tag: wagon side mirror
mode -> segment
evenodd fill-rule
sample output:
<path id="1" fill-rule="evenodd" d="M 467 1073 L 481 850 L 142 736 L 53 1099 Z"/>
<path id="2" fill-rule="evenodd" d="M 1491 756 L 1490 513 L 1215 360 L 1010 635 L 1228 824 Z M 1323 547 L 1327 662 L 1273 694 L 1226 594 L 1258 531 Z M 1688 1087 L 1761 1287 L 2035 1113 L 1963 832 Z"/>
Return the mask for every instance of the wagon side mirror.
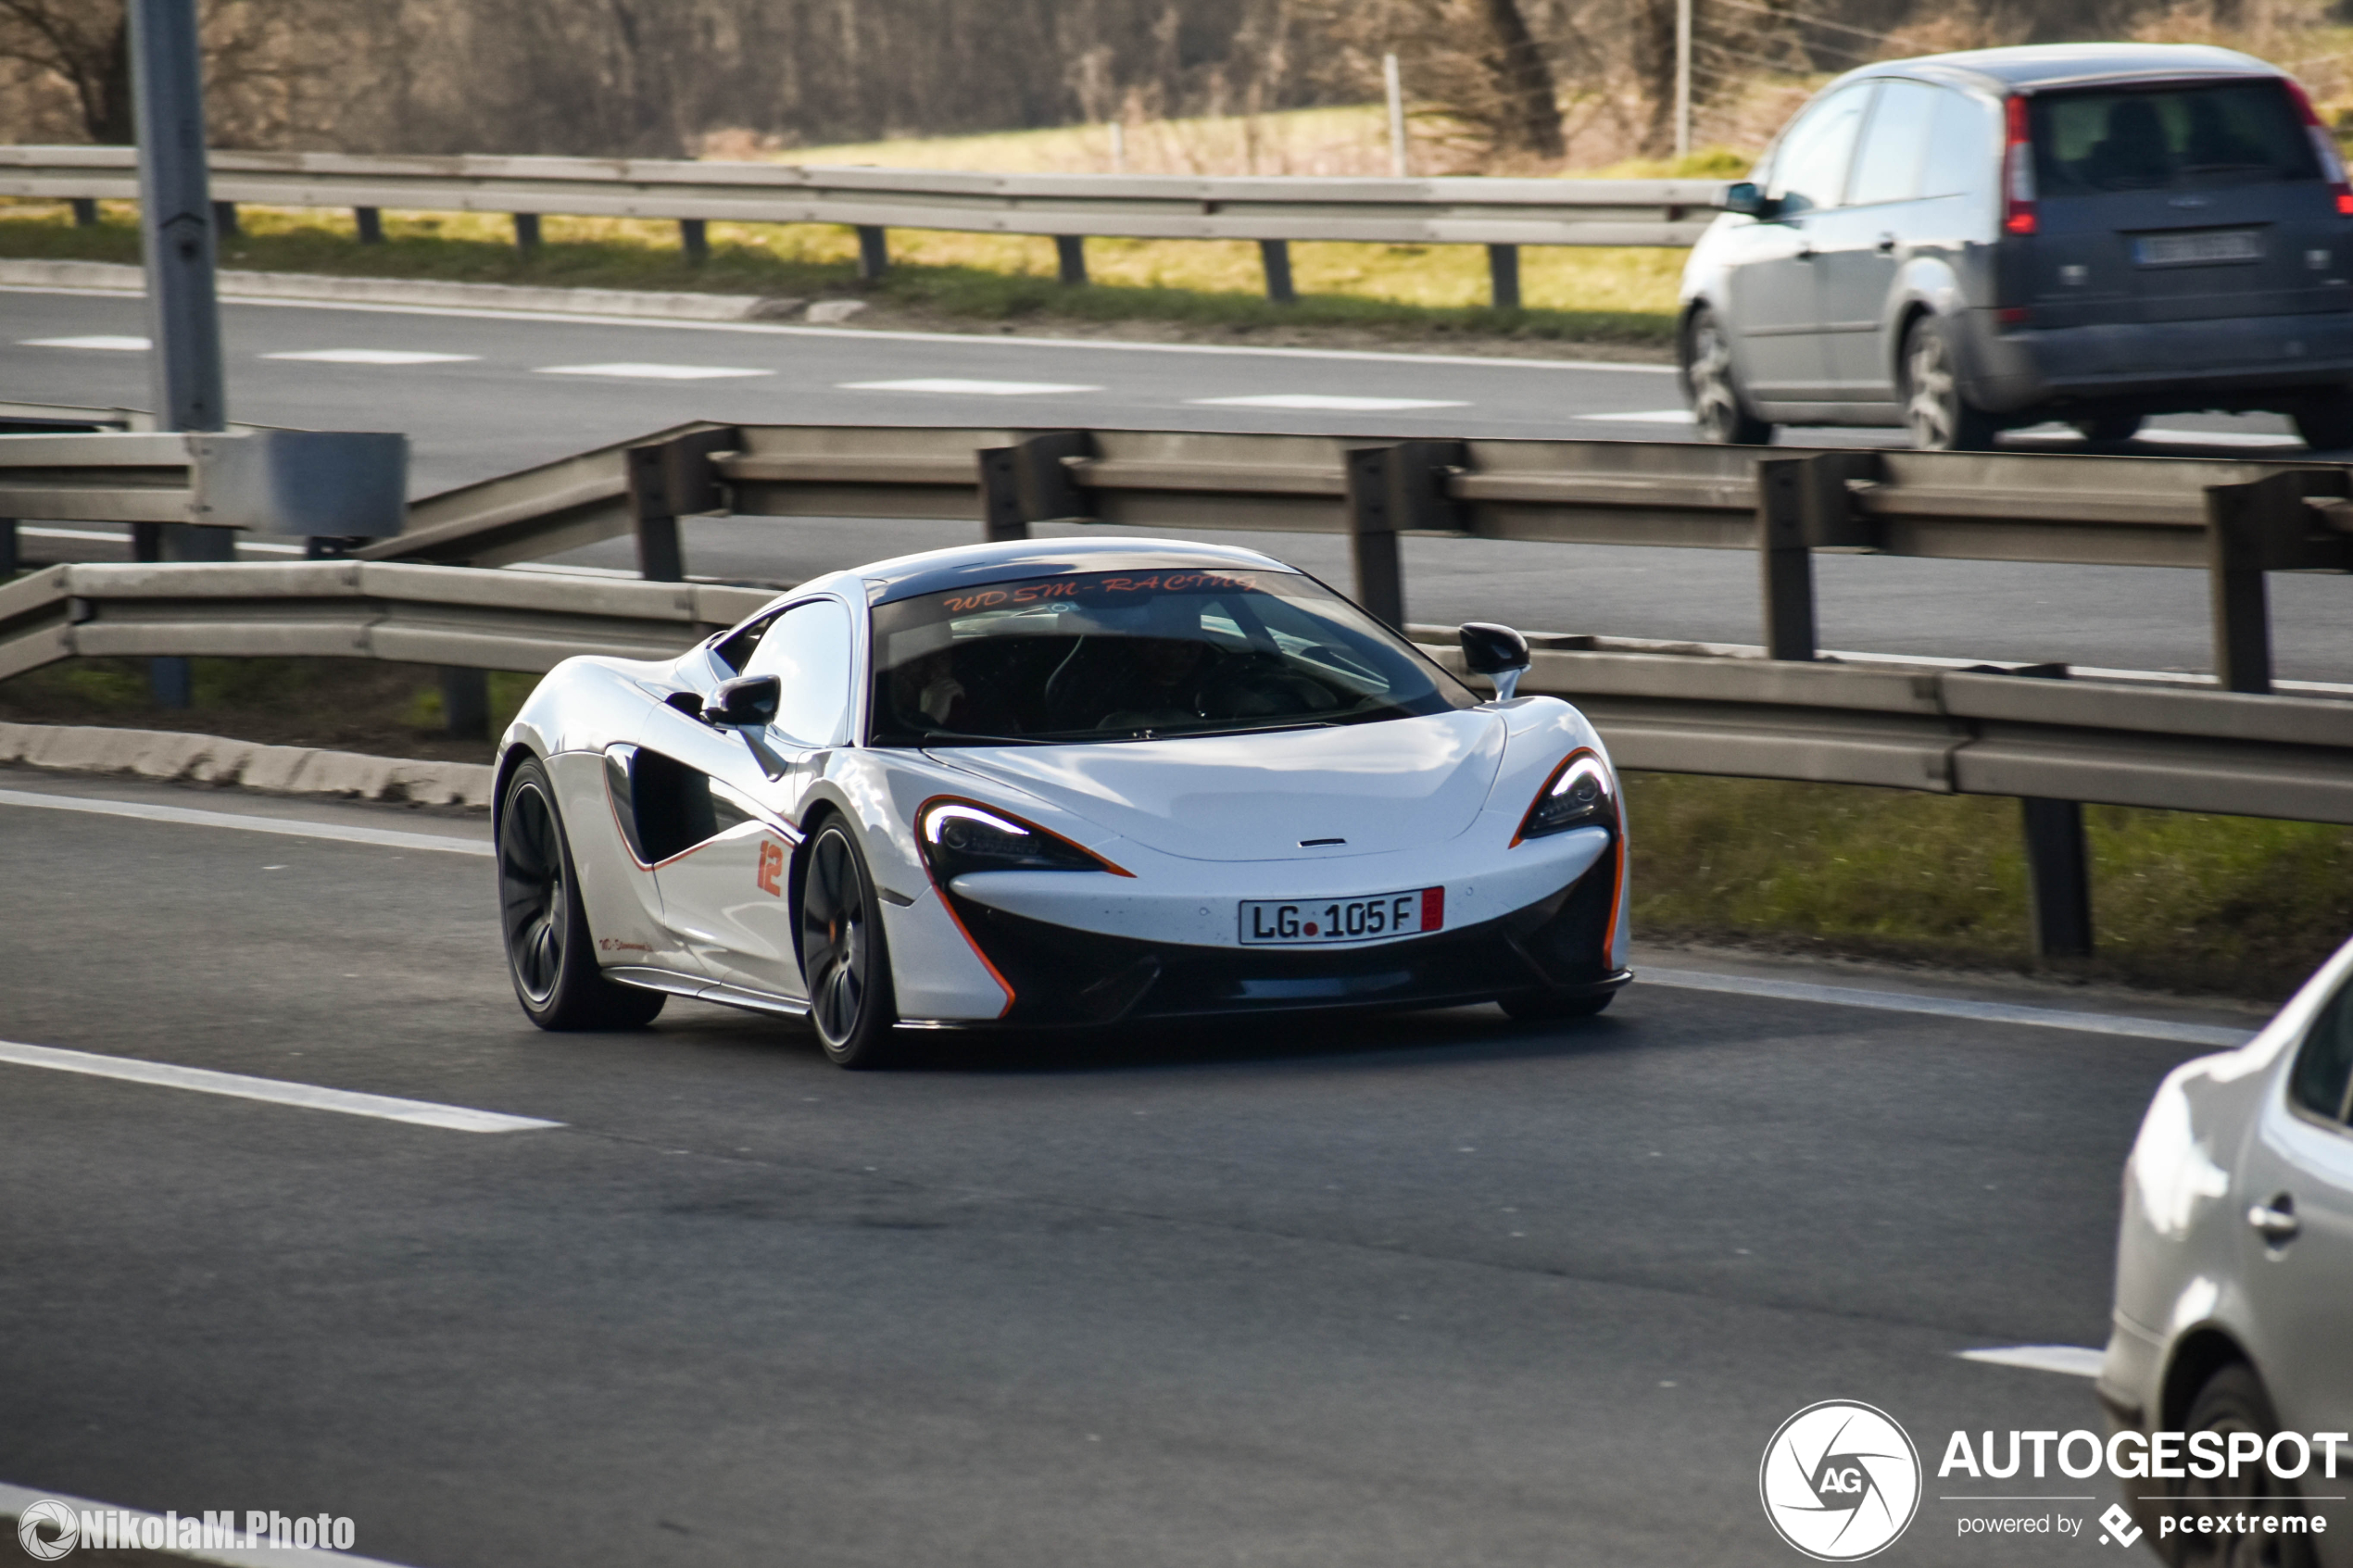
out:
<path id="1" fill-rule="evenodd" d="M 732 679 L 720 684 L 701 714 L 708 722 L 720 725 L 764 727 L 775 719 L 781 701 L 781 682 L 779 676 L 770 674 Z"/>
<path id="2" fill-rule="evenodd" d="M 1468 672 L 1490 677 L 1495 684 L 1499 700 L 1509 700 L 1514 696 L 1517 683 L 1531 664 L 1531 654 L 1526 637 L 1513 628 L 1496 623 L 1470 622 L 1459 626 L 1458 638 Z"/>
<path id="3" fill-rule="evenodd" d="M 1773 207 L 1778 205 L 1768 198 L 1754 182 L 1744 181 L 1732 183 L 1727 187 L 1720 203 L 1722 210 L 1753 217 L 1764 218 L 1771 216 Z"/>

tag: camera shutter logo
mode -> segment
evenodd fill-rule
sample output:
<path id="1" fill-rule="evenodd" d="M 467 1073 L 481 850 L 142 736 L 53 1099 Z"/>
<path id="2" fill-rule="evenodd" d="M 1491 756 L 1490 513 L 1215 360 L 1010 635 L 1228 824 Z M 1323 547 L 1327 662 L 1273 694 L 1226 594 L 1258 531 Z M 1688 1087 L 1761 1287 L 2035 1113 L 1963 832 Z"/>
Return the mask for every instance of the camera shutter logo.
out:
<path id="1" fill-rule="evenodd" d="M 1916 1449 L 1899 1424 L 1877 1408 L 1853 1401 L 1826 1400 L 1806 1408 L 1784 1422 L 1768 1441 L 1759 1473 L 1760 1494 L 1768 1520 L 1790 1547 L 1817 1561 L 1841 1562 L 1870 1558 L 1898 1538 L 1915 1517 L 1922 1488 L 1921 1467 Z"/>
<path id="2" fill-rule="evenodd" d="M 79 1521 L 74 1512 L 59 1501 L 44 1499 L 29 1505 L 19 1517 L 18 1533 L 20 1546 L 31 1558 L 50 1562 L 69 1555 L 79 1542 Z M 53 1538 L 41 1535 L 43 1525 L 56 1532 Z"/>

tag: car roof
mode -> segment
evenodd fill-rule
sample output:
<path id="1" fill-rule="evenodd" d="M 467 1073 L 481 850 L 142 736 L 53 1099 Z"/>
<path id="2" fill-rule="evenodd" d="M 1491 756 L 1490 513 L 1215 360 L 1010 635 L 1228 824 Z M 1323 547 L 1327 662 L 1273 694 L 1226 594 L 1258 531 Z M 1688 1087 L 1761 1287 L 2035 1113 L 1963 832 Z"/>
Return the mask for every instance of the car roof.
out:
<path id="1" fill-rule="evenodd" d="M 1847 82 L 1887 76 L 1934 76 L 1963 80 L 1998 94 L 2037 91 L 2079 84 L 2191 77 L 2278 78 L 2287 74 L 2279 68 L 2240 52 L 2207 45 L 2136 44 L 2070 44 L 2029 45 L 1957 52 L 1876 63 L 1848 74 Z"/>
<path id="2" fill-rule="evenodd" d="M 870 603 L 880 604 L 956 588 L 1028 578 L 1062 576 L 1109 571 L 1234 570 L 1296 571 L 1294 568 L 1261 552 L 1171 539 L 1113 537 L 1012 541 L 930 551 L 887 559 L 839 573 L 842 585 L 862 579 Z"/>

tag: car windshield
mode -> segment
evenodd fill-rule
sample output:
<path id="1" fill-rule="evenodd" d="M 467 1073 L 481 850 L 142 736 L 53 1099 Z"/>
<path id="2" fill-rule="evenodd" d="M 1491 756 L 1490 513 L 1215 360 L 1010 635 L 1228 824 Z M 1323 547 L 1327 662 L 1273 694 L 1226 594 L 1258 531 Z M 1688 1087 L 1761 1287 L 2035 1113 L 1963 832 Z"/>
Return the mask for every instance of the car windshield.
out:
<path id="1" fill-rule="evenodd" d="M 909 746 L 1117 740 L 1374 721 L 1473 707 L 1480 699 L 1364 612 L 1302 574 L 1277 571 L 1161 570 L 1035 578 L 920 596 L 874 608 L 873 744 Z"/>
<path id="2" fill-rule="evenodd" d="M 2174 85 L 2155 89 L 2069 92 L 2037 95 L 2032 109 L 2039 194 L 2053 196 L 2318 179 L 2322 176 L 2314 150 L 2293 103 L 2274 81 L 2253 81 L 2222 84 Z"/>

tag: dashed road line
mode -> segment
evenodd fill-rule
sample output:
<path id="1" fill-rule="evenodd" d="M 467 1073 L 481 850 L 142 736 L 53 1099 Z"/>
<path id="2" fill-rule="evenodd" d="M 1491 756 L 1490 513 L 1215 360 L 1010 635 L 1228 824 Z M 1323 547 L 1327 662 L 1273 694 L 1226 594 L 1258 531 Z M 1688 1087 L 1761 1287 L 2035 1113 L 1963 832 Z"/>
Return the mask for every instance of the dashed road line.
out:
<path id="1" fill-rule="evenodd" d="M 1315 394 L 1269 394 L 1222 397 L 1187 399 L 1189 406 L 1368 412 L 1471 407 L 1466 401 Z"/>
<path id="2" fill-rule="evenodd" d="M 422 351 L 358 348 L 330 349 L 266 353 L 259 358 L 271 360 L 388 366 L 402 366 L 479 361 L 481 356 L 468 354 Z"/>
<path id="3" fill-rule="evenodd" d="M 1692 425 L 1695 419 L 1689 410 L 1679 408 L 1664 409 L 1621 412 L 1578 414 L 1570 417 L 1577 421 L 1648 423 Z"/>
<path id="4" fill-rule="evenodd" d="M 54 1071 L 461 1132 L 482 1134 L 562 1127 L 562 1123 L 443 1104 L 115 1056 L 0 1040 L 0 1063 Z"/>
<path id="5" fill-rule="evenodd" d="M 2012 1347 L 1972 1349 L 1955 1352 L 1960 1360 L 2090 1378 L 2099 1375 L 2105 1351 L 2089 1348 L 2061 1345 L 2027 1345 Z"/>
<path id="6" fill-rule="evenodd" d="M 594 364 L 537 367 L 535 373 L 607 378 L 686 381 L 712 379 L 767 377 L 776 373 L 765 369 L 729 368 L 637 362 L 613 362 Z"/>
<path id="7" fill-rule="evenodd" d="M 1102 386 L 1087 384 L 956 378 L 915 378 L 900 380 L 837 383 L 837 389 L 846 390 L 1000 396 L 1102 392 Z"/>
<path id="8" fill-rule="evenodd" d="M 413 850 L 459 854 L 486 858 L 496 853 L 490 842 L 320 822 L 205 810 L 142 802 L 49 795 L 0 788 L 0 806 L 73 811 L 183 825 L 233 829 L 283 835 Z"/>
<path id="9" fill-rule="evenodd" d="M 23 346 L 122 352 L 145 352 L 151 347 L 150 340 L 144 336 L 97 334 L 93 335 L 22 340 Z"/>

